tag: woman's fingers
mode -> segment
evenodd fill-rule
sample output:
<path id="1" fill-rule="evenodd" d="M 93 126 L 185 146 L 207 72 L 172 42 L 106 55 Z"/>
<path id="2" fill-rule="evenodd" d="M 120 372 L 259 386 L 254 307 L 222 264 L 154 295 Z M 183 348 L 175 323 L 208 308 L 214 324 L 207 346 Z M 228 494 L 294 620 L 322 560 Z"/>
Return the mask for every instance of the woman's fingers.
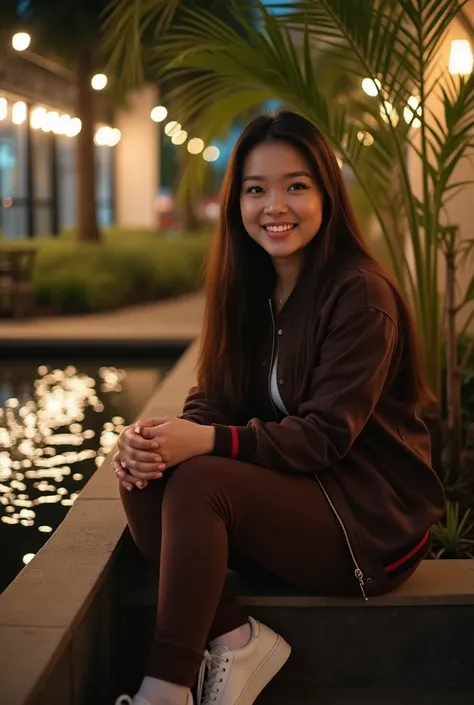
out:
<path id="1" fill-rule="evenodd" d="M 162 462 L 145 462 L 137 461 L 130 457 L 122 454 L 120 456 L 120 461 L 125 462 L 128 470 L 134 475 L 138 477 L 142 477 L 145 479 L 158 473 L 162 473 L 166 468 L 166 464 Z"/>
<path id="2" fill-rule="evenodd" d="M 156 466 L 151 465 L 153 464 L 137 464 L 139 467 L 135 467 L 127 461 L 126 466 L 127 471 L 136 478 L 143 480 L 147 480 L 158 479 L 163 477 L 163 473 L 166 468 L 164 465 Z"/>
<path id="3" fill-rule="evenodd" d="M 119 453 L 117 453 L 113 456 L 112 463 L 115 474 L 126 488 L 129 489 L 129 484 L 131 489 L 133 489 L 133 485 L 138 486 L 137 484 L 138 482 L 142 483 L 147 484 L 146 481 L 142 481 L 134 477 L 127 471 L 126 464 L 120 461 Z"/>
<path id="4" fill-rule="evenodd" d="M 135 485 L 139 489 L 144 489 L 148 483 L 148 479 L 158 479 L 162 477 L 162 473 L 157 473 L 152 477 L 148 474 L 146 478 L 133 475 L 128 471 L 127 467 L 124 467 L 124 463 L 117 460 L 115 460 L 116 456 L 114 456 L 114 459 L 113 463 L 116 476 L 117 476 L 127 490 L 132 490 Z"/>
<path id="5" fill-rule="evenodd" d="M 138 480 L 148 481 L 149 480 L 162 478 L 165 465 L 161 466 L 163 470 L 157 470 L 155 466 L 154 470 L 150 469 L 150 464 L 147 464 L 148 468 L 145 472 L 132 468 L 128 462 L 120 461 L 118 463 L 114 463 L 114 470 L 118 478 L 123 479 L 127 475 L 133 479 L 134 484 L 137 484 Z"/>
<path id="6" fill-rule="evenodd" d="M 152 455 L 153 463 L 148 460 L 137 460 L 137 451 L 129 451 L 119 451 L 117 458 L 118 462 L 125 462 L 128 469 L 134 476 L 144 479 L 149 479 L 151 475 L 156 477 L 157 473 L 161 473 L 166 469 L 166 465 L 161 456 Z M 147 453 L 140 457 L 148 457 Z"/>
<path id="7" fill-rule="evenodd" d="M 135 425 L 125 427 L 121 432 L 117 440 L 117 444 L 120 450 L 123 450 L 131 447 L 132 448 L 144 451 L 156 451 L 159 447 L 157 442 L 154 440 L 149 440 L 145 439 L 135 431 Z"/>
<path id="8" fill-rule="evenodd" d="M 155 452 L 134 450 L 129 449 L 120 453 L 121 459 L 127 462 L 132 461 L 147 464 L 154 464 L 154 465 L 163 463 L 162 456 Z"/>
<path id="9" fill-rule="evenodd" d="M 120 465 L 128 470 L 130 474 L 139 479 L 149 480 L 161 477 L 163 472 L 166 468 L 166 464 L 162 462 L 156 462 L 152 463 L 148 462 L 140 462 L 135 460 L 124 453 L 120 451 L 113 456 L 113 461 L 115 465 Z"/>
<path id="10" fill-rule="evenodd" d="M 115 469 L 115 473 L 117 477 L 125 488 L 130 491 L 135 487 L 139 489 L 143 489 L 148 484 L 146 480 L 142 480 L 135 478 L 131 475 L 120 465 L 114 465 Z"/>

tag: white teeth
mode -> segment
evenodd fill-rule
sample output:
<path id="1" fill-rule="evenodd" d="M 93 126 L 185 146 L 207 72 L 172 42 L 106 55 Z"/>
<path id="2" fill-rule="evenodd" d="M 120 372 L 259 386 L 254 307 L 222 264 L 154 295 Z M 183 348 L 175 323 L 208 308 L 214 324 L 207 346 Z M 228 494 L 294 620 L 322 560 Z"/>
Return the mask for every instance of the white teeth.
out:
<path id="1" fill-rule="evenodd" d="M 287 224 L 289 225 L 273 226 L 264 226 L 267 231 L 274 232 L 284 232 L 289 230 L 293 228 L 295 226 L 292 224 Z"/>

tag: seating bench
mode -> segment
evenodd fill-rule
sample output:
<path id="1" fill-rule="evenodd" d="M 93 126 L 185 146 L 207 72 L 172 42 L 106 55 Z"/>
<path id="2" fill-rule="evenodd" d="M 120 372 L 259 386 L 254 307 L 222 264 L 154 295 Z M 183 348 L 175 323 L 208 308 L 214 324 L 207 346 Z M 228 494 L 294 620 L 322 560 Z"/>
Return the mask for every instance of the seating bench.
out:
<path id="1" fill-rule="evenodd" d="M 319 691 L 355 690 L 363 691 L 399 689 L 406 690 L 429 686 L 436 689 L 465 688 L 474 689 L 474 560 L 425 560 L 417 571 L 407 582 L 392 593 L 369 600 L 319 597 L 307 594 L 276 580 L 246 578 L 229 571 L 230 583 L 241 604 L 247 607 L 250 614 L 280 632 L 293 647 L 292 658 L 266 690 L 259 703 L 283 702 L 297 691 L 310 697 Z M 122 573 L 120 579 L 120 601 L 128 617 L 127 624 L 134 633 L 146 631 L 150 638 L 156 609 L 157 579 L 138 553 L 131 541 L 123 547 L 127 554 L 122 563 Z"/>
<path id="2" fill-rule="evenodd" d="M 10 248 L 0 248 L 0 316 L 9 315 L 18 318 L 30 315 L 32 311 L 33 295 L 32 279 L 37 252 L 36 248 L 32 247 Z"/>

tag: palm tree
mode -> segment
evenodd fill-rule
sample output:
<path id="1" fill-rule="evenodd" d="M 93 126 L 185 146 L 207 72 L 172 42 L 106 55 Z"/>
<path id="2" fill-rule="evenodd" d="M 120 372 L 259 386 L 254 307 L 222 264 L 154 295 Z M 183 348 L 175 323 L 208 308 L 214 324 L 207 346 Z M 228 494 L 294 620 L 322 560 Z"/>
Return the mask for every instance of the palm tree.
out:
<path id="1" fill-rule="evenodd" d="M 193 110 L 186 111 L 186 130 L 190 136 L 199 134 L 201 85 L 208 79 L 208 73 L 190 65 L 179 77 L 172 71 L 167 72 L 165 68 L 171 56 L 163 39 L 178 30 L 186 32 L 184 23 L 189 9 L 215 18 L 238 32 L 245 32 L 244 26 L 233 17 L 232 6 L 239 9 L 241 19 L 251 20 L 253 5 L 247 0 L 234 0 L 233 4 L 216 0 L 143 0 L 139 3 L 126 0 L 112 0 L 107 9 L 103 26 L 103 49 L 108 58 L 107 71 L 116 76 L 118 90 L 123 92 L 147 82 L 160 82 L 160 101 L 167 106 L 172 105 L 172 115 L 185 114 L 185 110 L 180 107 L 181 97 L 186 93 L 186 105 L 193 105 Z M 196 214 L 195 204 L 204 187 L 208 170 L 206 163 L 193 157 L 182 147 L 179 153 L 178 184 L 178 199 L 182 205 L 184 217 L 184 229 L 191 232 L 198 230 L 199 224 Z M 225 129 L 215 131 L 225 135 Z"/>

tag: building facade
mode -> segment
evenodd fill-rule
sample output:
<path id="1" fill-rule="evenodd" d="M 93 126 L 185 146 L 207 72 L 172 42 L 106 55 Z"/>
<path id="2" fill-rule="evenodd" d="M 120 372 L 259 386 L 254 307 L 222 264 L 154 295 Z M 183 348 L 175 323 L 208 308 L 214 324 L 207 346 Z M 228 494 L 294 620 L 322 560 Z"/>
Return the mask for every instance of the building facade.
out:
<path id="1" fill-rule="evenodd" d="M 28 52 L 19 53 L 2 49 L 0 55 L 0 233 L 5 241 L 45 235 L 56 235 L 65 229 L 74 227 L 76 208 L 76 137 L 81 124 L 74 116 L 76 89 L 73 75 L 61 66 Z M 95 148 L 97 217 L 100 224 L 106 226 L 115 222 L 115 147 L 99 144 Z M 97 126 L 108 122 L 107 112 L 97 100 Z"/>

